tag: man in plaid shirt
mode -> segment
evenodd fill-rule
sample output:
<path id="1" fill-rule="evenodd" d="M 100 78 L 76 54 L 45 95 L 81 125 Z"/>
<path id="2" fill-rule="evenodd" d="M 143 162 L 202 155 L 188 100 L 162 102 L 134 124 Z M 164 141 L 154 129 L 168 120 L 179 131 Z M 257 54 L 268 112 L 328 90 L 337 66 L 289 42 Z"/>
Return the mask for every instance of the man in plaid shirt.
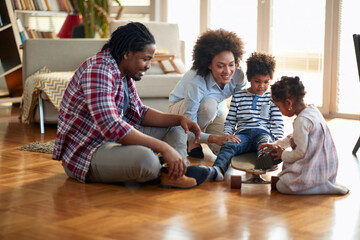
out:
<path id="1" fill-rule="evenodd" d="M 170 187 L 190 188 L 198 184 L 191 174 L 200 174 L 197 168 L 190 172 L 186 162 L 186 135 L 188 131 L 194 132 L 198 140 L 200 133 L 200 128 L 196 123 L 181 115 L 166 114 L 155 110 L 143 105 L 136 91 L 134 81 L 140 80 L 146 71 L 150 68 L 151 60 L 155 52 L 155 41 L 153 36 L 142 23 L 130 23 L 117 29 L 112 35 L 108 43 L 104 45 L 101 51 L 89 58 L 77 69 L 68 86 L 63 97 L 59 114 L 57 134 L 53 156 L 53 160 L 61 160 L 65 171 L 68 176 L 76 179 L 81 182 L 99 182 L 104 183 L 127 182 L 143 182 L 152 181 L 161 177 L 162 185 Z M 157 153 L 161 155 L 167 167 L 164 171 L 169 174 L 160 174 L 162 166 Z"/>

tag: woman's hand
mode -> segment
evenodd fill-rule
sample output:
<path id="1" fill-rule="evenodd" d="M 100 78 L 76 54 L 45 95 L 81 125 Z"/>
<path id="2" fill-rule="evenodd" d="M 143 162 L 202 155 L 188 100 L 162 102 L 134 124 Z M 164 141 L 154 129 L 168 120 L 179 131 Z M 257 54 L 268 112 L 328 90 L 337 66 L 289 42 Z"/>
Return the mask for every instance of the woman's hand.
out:
<path id="1" fill-rule="evenodd" d="M 219 135 L 210 135 L 208 141 L 210 143 L 214 143 L 220 146 L 222 146 L 225 142 L 230 141 L 234 142 L 238 144 L 242 141 L 235 135 L 233 134 L 226 134 L 221 136 Z"/>

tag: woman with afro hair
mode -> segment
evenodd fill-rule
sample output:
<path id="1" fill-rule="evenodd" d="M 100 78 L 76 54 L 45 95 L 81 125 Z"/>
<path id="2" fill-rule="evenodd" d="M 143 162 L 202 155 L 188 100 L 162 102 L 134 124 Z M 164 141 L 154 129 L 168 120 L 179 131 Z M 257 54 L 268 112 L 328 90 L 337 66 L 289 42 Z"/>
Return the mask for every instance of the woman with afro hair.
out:
<path id="1" fill-rule="evenodd" d="M 203 133 L 198 144 L 192 141 L 190 135 L 188 145 L 188 154 L 192 157 L 203 158 L 204 156 L 200 143 L 209 143 L 210 148 L 214 154 L 218 153 L 221 145 L 227 141 L 239 141 L 234 135 L 223 135 L 224 124 L 228 111 L 227 103 L 226 99 L 245 87 L 244 73 L 239 64 L 244 53 L 244 44 L 241 38 L 238 37 L 236 33 L 221 29 L 216 30 L 209 30 L 204 33 L 198 38 L 193 50 L 193 61 L 192 68 L 187 72 L 184 75 L 170 94 L 169 99 L 169 112 L 183 115 L 198 123 Z"/>

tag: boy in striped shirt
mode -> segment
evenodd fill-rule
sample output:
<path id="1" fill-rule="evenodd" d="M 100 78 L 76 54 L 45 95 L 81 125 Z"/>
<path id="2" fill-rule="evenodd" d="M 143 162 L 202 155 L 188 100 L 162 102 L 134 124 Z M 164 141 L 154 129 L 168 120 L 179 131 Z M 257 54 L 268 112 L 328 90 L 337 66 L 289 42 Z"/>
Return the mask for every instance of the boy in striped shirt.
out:
<path id="1" fill-rule="evenodd" d="M 247 78 L 250 83 L 250 87 L 233 94 L 231 102 L 229 112 L 226 119 L 224 127 L 224 134 L 234 134 L 240 139 L 240 143 L 229 141 L 223 144 L 217 157 L 215 162 L 212 167 L 208 167 L 209 173 L 208 178 L 218 181 L 223 181 L 225 173 L 230 165 L 233 156 L 249 152 L 257 152 L 259 157 L 261 151 L 257 149 L 261 143 L 272 142 L 283 137 L 284 132 L 283 130 L 284 126 L 282 116 L 277 106 L 273 103 L 269 89 L 270 84 L 275 70 L 276 62 L 274 57 L 267 54 L 254 52 L 247 60 Z"/>

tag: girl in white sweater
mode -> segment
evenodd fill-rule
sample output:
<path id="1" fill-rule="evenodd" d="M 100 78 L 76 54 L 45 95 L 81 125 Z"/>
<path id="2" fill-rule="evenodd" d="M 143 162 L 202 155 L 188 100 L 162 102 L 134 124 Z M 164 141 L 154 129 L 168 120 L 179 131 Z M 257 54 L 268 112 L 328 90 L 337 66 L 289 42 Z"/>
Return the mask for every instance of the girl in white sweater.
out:
<path id="1" fill-rule="evenodd" d="M 345 187 L 335 183 L 337 174 L 338 164 L 338 158 L 335 146 L 330 132 L 325 120 L 319 110 L 313 105 L 306 105 L 304 102 L 305 89 L 299 77 L 284 77 L 280 78 L 282 79 L 271 86 L 272 98 L 282 114 L 289 117 L 297 116 L 293 123 L 293 133 L 285 138 L 272 143 L 261 144 L 258 149 L 262 149 L 266 147 L 270 150 L 275 148 L 276 152 L 272 154 L 277 159 L 283 159 L 283 169 L 278 176 L 278 180 L 274 185 L 279 192 L 287 194 L 345 194 L 350 191 Z M 284 149 L 291 146 L 291 150 Z"/>

